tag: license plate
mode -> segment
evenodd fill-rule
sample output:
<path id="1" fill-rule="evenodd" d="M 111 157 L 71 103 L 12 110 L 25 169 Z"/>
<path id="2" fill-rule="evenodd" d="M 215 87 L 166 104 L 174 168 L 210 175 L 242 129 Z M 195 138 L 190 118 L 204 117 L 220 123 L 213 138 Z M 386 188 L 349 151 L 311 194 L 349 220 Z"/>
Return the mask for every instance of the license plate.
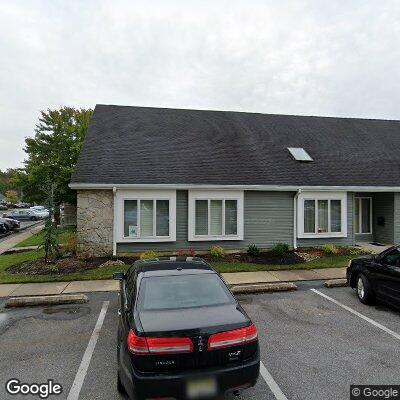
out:
<path id="1" fill-rule="evenodd" d="M 214 396 L 217 394 L 217 386 L 215 378 L 203 378 L 189 381 L 187 385 L 187 394 L 188 398 L 193 399 L 197 399 Z"/>

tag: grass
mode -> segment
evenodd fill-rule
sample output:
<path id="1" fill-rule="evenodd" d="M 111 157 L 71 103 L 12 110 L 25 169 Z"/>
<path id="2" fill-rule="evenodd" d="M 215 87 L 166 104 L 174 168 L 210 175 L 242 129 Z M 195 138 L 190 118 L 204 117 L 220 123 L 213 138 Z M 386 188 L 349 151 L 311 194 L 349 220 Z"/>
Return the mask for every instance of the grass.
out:
<path id="1" fill-rule="evenodd" d="M 347 267 L 349 261 L 357 256 L 352 256 L 326 256 L 304 263 L 289 265 L 266 265 L 238 262 L 230 262 L 218 261 L 212 262 L 213 267 L 220 273 L 237 272 L 271 271 L 288 270 L 300 270 L 319 269 L 341 267 Z"/>
<path id="2" fill-rule="evenodd" d="M 44 256 L 44 250 L 33 250 L 28 252 L 9 254 L 0 256 L 0 283 L 17 283 L 40 282 L 50 282 L 65 281 L 86 280 L 111 279 L 113 272 L 125 271 L 130 267 L 127 265 L 123 266 L 105 267 L 74 273 L 62 275 L 26 275 L 9 273 L 7 270 L 10 266 L 22 263 L 28 261 L 33 261 Z M 49 265 L 49 270 L 51 269 L 52 265 Z"/>
<path id="3" fill-rule="evenodd" d="M 19 247 L 38 246 L 44 243 L 44 234 L 43 230 L 22 241 L 15 246 L 15 247 Z M 66 237 L 69 233 L 74 232 L 75 228 L 69 227 L 65 227 L 67 228 L 59 228 L 58 231 L 60 243 L 63 243 Z"/>
<path id="4" fill-rule="evenodd" d="M 17 283 L 40 282 L 72 281 L 79 280 L 92 280 L 111 279 L 113 272 L 126 271 L 130 265 L 105 267 L 64 275 L 32 275 L 12 274 L 6 271 L 8 267 L 27 261 L 32 261 L 44 256 L 43 250 L 34 250 L 26 252 L 4 255 L 0 255 L 0 283 Z M 306 263 L 291 265 L 264 265 L 248 263 L 216 261 L 211 263 L 215 269 L 221 273 L 232 272 L 267 271 L 276 270 L 286 270 L 311 269 L 341 267 L 347 266 L 348 261 L 356 256 L 326 256 Z M 49 265 L 49 272 L 52 266 Z"/>

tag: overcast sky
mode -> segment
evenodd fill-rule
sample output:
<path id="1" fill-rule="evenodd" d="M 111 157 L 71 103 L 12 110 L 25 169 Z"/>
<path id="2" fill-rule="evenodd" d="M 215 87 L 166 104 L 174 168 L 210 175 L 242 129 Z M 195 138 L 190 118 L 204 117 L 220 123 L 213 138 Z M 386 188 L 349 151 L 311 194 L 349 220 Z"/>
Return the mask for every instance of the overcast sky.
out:
<path id="1" fill-rule="evenodd" d="M 24 138 L 33 134 L 40 110 L 66 105 L 78 107 L 94 107 L 96 103 L 146 106 L 249 111 L 270 113 L 400 119 L 400 1 L 353 0 L 239 1 L 230 0 L 94 1 L 32 1 L 0 0 L 0 150 L 0 169 L 22 166 Z"/>

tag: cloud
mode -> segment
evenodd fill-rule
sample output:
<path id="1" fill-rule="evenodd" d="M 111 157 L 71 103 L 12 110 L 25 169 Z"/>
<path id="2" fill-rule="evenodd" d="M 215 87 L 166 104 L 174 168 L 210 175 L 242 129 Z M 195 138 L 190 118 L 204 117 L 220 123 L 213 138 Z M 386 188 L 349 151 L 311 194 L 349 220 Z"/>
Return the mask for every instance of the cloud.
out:
<path id="1" fill-rule="evenodd" d="M 306 0 L 298 1 L 204 1 L 61 1 L 0 1 L 0 130 L 0 169 L 18 166 L 24 157 L 22 149 L 24 137 L 32 135 L 40 110 L 65 105 L 93 107 L 96 103 L 251 111 L 269 113 L 341 116 L 400 119 L 400 49 L 397 45 L 400 32 L 400 2 L 344 1 L 326 2 Z"/>

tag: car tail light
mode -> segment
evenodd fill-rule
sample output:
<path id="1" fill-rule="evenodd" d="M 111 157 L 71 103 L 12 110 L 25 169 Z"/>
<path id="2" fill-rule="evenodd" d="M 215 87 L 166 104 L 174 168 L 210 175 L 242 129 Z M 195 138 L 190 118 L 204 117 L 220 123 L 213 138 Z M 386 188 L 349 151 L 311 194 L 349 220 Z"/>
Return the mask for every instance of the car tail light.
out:
<path id="1" fill-rule="evenodd" d="M 215 334 L 210 336 L 208 343 L 208 350 L 212 350 L 244 344 L 257 340 L 258 336 L 257 329 L 253 323 L 249 326 L 244 328 L 223 332 Z"/>
<path id="2" fill-rule="evenodd" d="M 139 355 L 148 354 L 171 354 L 188 353 L 193 352 L 193 343 L 190 338 L 179 337 L 163 338 L 153 338 L 139 337 L 131 330 L 129 331 L 127 342 L 128 340 L 128 348 L 131 353 Z"/>

